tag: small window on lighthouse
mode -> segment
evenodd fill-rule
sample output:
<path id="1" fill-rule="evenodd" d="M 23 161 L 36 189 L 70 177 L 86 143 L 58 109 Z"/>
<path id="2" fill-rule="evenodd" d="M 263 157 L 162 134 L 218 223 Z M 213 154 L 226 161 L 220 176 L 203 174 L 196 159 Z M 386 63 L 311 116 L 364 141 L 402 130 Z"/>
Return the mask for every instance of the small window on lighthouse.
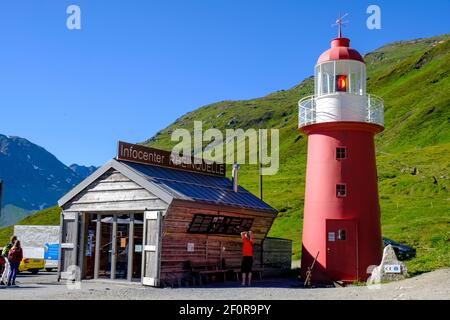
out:
<path id="1" fill-rule="evenodd" d="M 346 92 L 347 90 L 347 76 L 345 75 L 336 75 L 336 91 L 339 92 Z"/>
<path id="2" fill-rule="evenodd" d="M 339 229 L 338 232 L 338 240 L 346 240 L 346 230 L 344 229 Z"/>
<path id="3" fill-rule="evenodd" d="M 344 184 L 336 184 L 336 196 L 339 197 L 345 197 L 346 195 L 346 185 Z"/>
<path id="4" fill-rule="evenodd" d="M 337 147 L 336 150 L 336 159 L 340 160 L 341 159 L 345 159 L 346 157 L 346 148 L 344 147 Z"/>

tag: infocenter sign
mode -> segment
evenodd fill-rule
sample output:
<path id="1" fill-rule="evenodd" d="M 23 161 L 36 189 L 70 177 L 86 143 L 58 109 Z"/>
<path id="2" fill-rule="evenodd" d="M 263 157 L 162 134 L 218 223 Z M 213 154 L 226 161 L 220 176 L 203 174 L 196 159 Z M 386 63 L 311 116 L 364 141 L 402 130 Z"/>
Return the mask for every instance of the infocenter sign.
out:
<path id="1" fill-rule="evenodd" d="M 226 167 L 224 163 L 211 162 L 189 156 L 184 156 L 174 155 L 170 152 L 167 151 L 119 141 L 118 146 L 117 160 L 128 161 L 148 165 L 153 165 L 194 172 L 219 176 L 225 176 L 226 172 Z"/>

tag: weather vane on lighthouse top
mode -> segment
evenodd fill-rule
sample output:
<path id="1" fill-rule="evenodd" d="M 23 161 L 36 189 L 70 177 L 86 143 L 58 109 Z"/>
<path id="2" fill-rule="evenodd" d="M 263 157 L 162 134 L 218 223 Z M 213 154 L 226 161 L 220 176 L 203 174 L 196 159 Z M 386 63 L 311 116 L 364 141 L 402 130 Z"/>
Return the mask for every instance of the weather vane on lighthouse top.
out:
<path id="1" fill-rule="evenodd" d="M 331 25 L 334 27 L 334 26 L 338 26 L 338 38 L 342 38 L 342 26 L 343 26 L 349 22 L 347 21 L 342 20 L 347 16 L 348 16 L 348 13 L 346 13 L 343 15 L 342 16 L 339 12 L 339 17 L 336 21 L 335 24 Z"/>

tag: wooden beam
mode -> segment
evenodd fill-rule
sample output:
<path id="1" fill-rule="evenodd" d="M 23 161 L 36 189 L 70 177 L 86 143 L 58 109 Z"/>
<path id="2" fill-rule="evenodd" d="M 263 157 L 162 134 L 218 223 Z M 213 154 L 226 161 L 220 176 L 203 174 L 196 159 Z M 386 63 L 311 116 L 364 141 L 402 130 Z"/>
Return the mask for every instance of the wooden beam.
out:
<path id="1" fill-rule="evenodd" d="M 65 231 L 64 228 L 64 222 L 63 224 L 64 218 L 64 211 L 61 210 L 60 217 L 60 231 L 59 240 L 60 245 L 58 249 L 58 279 L 57 277 L 58 282 L 60 281 L 61 277 L 61 272 L 66 271 L 62 269 L 64 269 L 62 257 L 62 249 L 61 245 L 63 242 L 63 235 Z"/>
<path id="2" fill-rule="evenodd" d="M 116 278 L 116 274 L 117 248 L 117 214 L 113 214 L 113 221 L 112 240 L 111 260 L 111 279 L 115 279 Z"/>
<path id="3" fill-rule="evenodd" d="M 195 209 L 214 210 L 218 211 L 218 213 L 224 212 L 228 212 L 239 213 L 248 215 L 253 216 L 263 216 L 276 217 L 278 212 L 274 211 L 266 210 L 248 209 L 229 206 L 210 204 L 199 202 L 179 200 L 180 199 L 174 199 L 171 205 L 173 207 L 191 208 Z"/>
<path id="4" fill-rule="evenodd" d="M 73 261 L 71 261 L 71 264 L 77 265 L 79 266 L 78 262 L 77 264 L 78 256 L 79 238 L 78 236 L 80 231 L 79 220 L 79 215 L 78 211 L 75 215 L 75 220 L 74 225 L 75 223 L 75 228 L 72 241 L 74 245 L 72 256 Z"/>
<path id="5" fill-rule="evenodd" d="M 86 215 L 85 213 L 81 213 L 80 212 L 81 216 L 80 228 L 78 232 L 79 236 L 78 239 L 79 244 L 78 259 L 78 265 L 80 269 L 80 277 L 84 279 L 84 273 L 85 269 L 84 262 L 84 258 L 86 230 Z"/>
<path id="6" fill-rule="evenodd" d="M 132 212 L 130 215 L 129 231 L 128 252 L 128 258 L 127 275 L 127 279 L 128 281 L 132 281 L 133 271 L 133 267 L 134 247 L 134 215 Z"/>
<path id="7" fill-rule="evenodd" d="M 101 215 L 97 213 L 96 232 L 95 238 L 96 240 L 95 247 L 95 251 L 94 270 L 94 279 L 97 279 L 99 274 L 100 254 L 101 231 Z"/>
<path id="8" fill-rule="evenodd" d="M 155 238 L 156 246 L 156 254 L 155 252 L 156 258 L 156 277 L 157 281 L 154 286 L 158 286 L 160 285 L 160 281 L 161 261 L 161 255 L 162 243 L 161 239 L 162 233 L 162 224 L 163 226 L 162 220 L 163 216 L 162 211 L 158 211 L 157 214 L 157 221 L 156 240 Z"/>
<path id="9" fill-rule="evenodd" d="M 142 258 L 141 259 L 141 283 L 143 286 L 143 280 L 146 275 L 145 266 L 146 252 L 144 248 L 148 241 L 147 228 L 146 211 L 144 211 L 143 216 L 143 237 L 141 253 Z"/>
<path id="10" fill-rule="evenodd" d="M 147 209 L 156 210 L 164 210 L 167 206 L 163 201 L 156 199 L 158 200 L 133 200 L 110 202 L 99 202 L 84 204 L 71 203 L 67 205 L 65 211 L 68 212 L 99 212 L 103 213 L 112 212 L 123 213 L 124 211 L 129 212 L 142 212 Z"/>

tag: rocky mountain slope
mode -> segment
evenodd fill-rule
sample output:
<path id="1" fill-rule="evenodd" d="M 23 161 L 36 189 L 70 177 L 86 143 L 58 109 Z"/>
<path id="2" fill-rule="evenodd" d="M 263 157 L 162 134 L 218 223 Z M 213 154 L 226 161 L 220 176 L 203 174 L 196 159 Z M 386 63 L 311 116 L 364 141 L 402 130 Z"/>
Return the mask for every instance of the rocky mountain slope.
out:
<path id="1" fill-rule="evenodd" d="M 54 156 L 43 148 L 34 144 L 23 138 L 0 135 L 0 179 L 3 180 L 3 197 L 2 201 L 3 209 L 0 218 L 0 225 L 7 225 L 13 223 L 31 212 L 55 205 L 57 200 L 65 193 L 82 180 L 83 176 L 67 167 Z"/>
<path id="2" fill-rule="evenodd" d="M 97 171 L 97 167 L 93 166 L 86 166 L 75 164 L 73 164 L 68 167 L 73 171 L 79 176 L 84 179 L 85 178 L 92 174 L 96 169 Z"/>

